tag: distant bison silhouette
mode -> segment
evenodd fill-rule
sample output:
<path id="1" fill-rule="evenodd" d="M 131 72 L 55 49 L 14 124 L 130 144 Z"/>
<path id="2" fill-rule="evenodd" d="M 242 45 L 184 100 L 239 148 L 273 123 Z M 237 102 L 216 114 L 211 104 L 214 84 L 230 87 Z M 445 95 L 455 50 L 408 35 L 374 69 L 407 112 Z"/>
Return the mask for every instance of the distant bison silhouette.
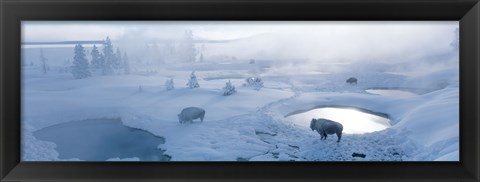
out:
<path id="1" fill-rule="evenodd" d="M 350 78 L 346 80 L 346 82 L 352 85 L 353 84 L 357 85 L 355 84 L 357 84 L 357 79 L 354 77 L 350 77 Z"/>
<path id="2" fill-rule="evenodd" d="M 328 134 L 336 134 L 338 138 L 337 142 L 340 142 L 342 134 L 343 129 L 343 125 L 337 122 L 325 119 L 312 119 L 310 125 L 310 129 L 311 127 L 312 131 L 316 130 L 321 136 L 321 140 L 325 139 L 326 140 Z"/>
<path id="3" fill-rule="evenodd" d="M 178 116 L 179 122 L 182 124 L 186 122 L 188 122 L 192 123 L 194 119 L 200 119 L 202 123 L 205 115 L 205 110 L 201 108 L 197 107 L 186 107 L 188 108 L 184 108 Z"/>

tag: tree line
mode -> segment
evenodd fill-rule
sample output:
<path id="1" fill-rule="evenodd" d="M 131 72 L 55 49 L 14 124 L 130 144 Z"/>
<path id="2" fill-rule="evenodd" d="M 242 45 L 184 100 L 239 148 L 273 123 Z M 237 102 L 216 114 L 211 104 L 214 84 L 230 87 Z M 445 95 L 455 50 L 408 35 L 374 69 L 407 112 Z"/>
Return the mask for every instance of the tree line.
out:
<path id="1" fill-rule="evenodd" d="M 118 46 L 115 53 L 114 48 L 112 43 L 108 35 L 103 44 L 103 48 L 101 53 L 95 44 L 90 54 L 91 56 L 91 61 L 89 62 L 86 56 L 84 47 L 81 44 L 77 44 L 74 49 L 74 57 L 71 68 L 71 72 L 76 79 L 80 79 L 89 77 L 94 74 L 99 75 L 128 74 L 130 74 L 130 67 L 127 55 L 124 51 L 123 56 Z"/>

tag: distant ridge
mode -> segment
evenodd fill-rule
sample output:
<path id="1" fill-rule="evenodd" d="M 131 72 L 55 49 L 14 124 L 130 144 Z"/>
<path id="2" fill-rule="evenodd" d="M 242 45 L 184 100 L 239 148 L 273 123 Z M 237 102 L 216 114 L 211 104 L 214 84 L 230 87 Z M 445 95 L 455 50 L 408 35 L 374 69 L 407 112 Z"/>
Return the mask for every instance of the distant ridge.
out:
<path id="1" fill-rule="evenodd" d="M 22 42 L 22 45 L 46 45 L 63 44 L 67 44 L 65 45 L 72 44 L 103 44 L 104 42 L 104 40 L 88 40 L 86 41 L 67 41 L 47 42 Z M 231 39 L 222 40 L 218 40 L 198 39 L 194 39 L 193 42 L 196 43 L 226 43 L 233 42 L 245 39 L 251 37 L 247 37 L 243 38 Z M 157 38 L 157 41 L 164 41 L 162 40 L 158 40 Z"/>
<path id="2" fill-rule="evenodd" d="M 62 44 L 102 44 L 105 42 L 102 40 L 93 40 L 89 41 L 68 41 L 50 42 L 22 42 L 22 45 L 43 45 Z M 232 40 L 194 40 L 195 43 L 226 43 L 236 41 L 238 40 L 236 39 Z"/>
<path id="3" fill-rule="evenodd" d="M 207 40 L 201 39 L 199 40 L 195 40 L 192 42 L 197 43 L 227 43 L 237 41 L 241 39 L 237 39 L 223 40 Z"/>
<path id="4" fill-rule="evenodd" d="M 22 45 L 43 45 L 60 44 L 102 44 L 105 42 L 102 40 L 92 40 L 88 41 L 68 41 L 50 42 L 22 42 Z"/>

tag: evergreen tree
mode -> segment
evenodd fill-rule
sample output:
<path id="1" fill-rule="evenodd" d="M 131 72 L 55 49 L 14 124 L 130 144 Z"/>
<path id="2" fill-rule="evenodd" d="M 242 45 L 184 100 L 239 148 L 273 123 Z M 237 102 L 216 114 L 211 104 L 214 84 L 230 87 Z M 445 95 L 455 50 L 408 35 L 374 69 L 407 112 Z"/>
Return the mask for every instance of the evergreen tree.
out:
<path id="1" fill-rule="evenodd" d="M 122 59 L 123 60 L 123 64 L 124 72 L 126 74 L 130 74 L 130 66 L 127 54 L 126 53 L 125 51 Z"/>
<path id="2" fill-rule="evenodd" d="M 46 57 L 44 55 L 43 49 L 40 49 L 40 58 L 41 66 L 41 70 L 43 74 L 47 74 L 47 73 L 49 69 L 49 67 L 47 61 L 48 61 Z"/>
<path id="3" fill-rule="evenodd" d="M 202 62 L 204 61 L 203 51 L 204 51 L 205 46 L 206 45 L 202 44 L 200 51 L 199 61 Z"/>
<path id="4" fill-rule="evenodd" d="M 194 72 L 193 70 L 190 76 L 190 79 L 188 81 L 186 85 L 191 89 L 200 87 L 197 80 L 196 75 L 195 76 Z"/>
<path id="5" fill-rule="evenodd" d="M 204 53 L 201 53 L 199 59 L 200 62 L 203 62 L 204 59 L 203 54 Z"/>
<path id="6" fill-rule="evenodd" d="M 74 57 L 72 69 L 71 71 L 74 77 L 74 78 L 79 79 L 85 78 L 91 76 L 91 74 L 89 70 L 89 64 L 87 59 L 86 58 L 85 51 L 82 45 L 80 44 L 78 44 L 75 46 L 74 55 L 75 53 Z"/>
<path id="7" fill-rule="evenodd" d="M 234 94 L 236 92 L 235 87 L 231 82 L 230 79 L 227 83 L 226 81 L 226 84 L 224 88 L 223 89 L 223 96 L 226 96 Z"/>
<path id="8" fill-rule="evenodd" d="M 196 52 L 195 46 L 194 44 L 193 35 L 191 30 L 186 30 L 184 35 L 184 39 L 182 42 L 181 46 L 181 50 L 180 55 L 184 62 L 195 62 Z"/>
<path id="9" fill-rule="evenodd" d="M 104 65 L 104 61 L 102 56 L 98 50 L 98 48 L 94 45 L 92 50 L 91 53 L 91 58 L 92 56 L 91 63 L 91 67 L 95 72 L 99 72 L 102 71 L 103 65 Z"/>
<path id="10" fill-rule="evenodd" d="M 120 50 L 117 46 L 117 49 L 114 58 L 115 56 L 114 62 L 113 60 L 113 65 L 114 69 L 118 70 L 123 69 L 123 66 L 122 55 Z"/>
<path id="11" fill-rule="evenodd" d="M 61 71 L 65 73 L 70 73 L 70 69 L 71 65 L 69 60 L 67 59 L 65 59 L 63 63 L 63 67 L 62 67 Z"/>
<path id="12" fill-rule="evenodd" d="M 250 77 L 250 78 L 245 79 L 246 83 L 242 85 L 245 86 L 246 86 L 254 88 L 256 90 L 260 90 L 263 86 L 263 80 L 262 82 L 261 78 L 257 77 Z"/>
<path id="13" fill-rule="evenodd" d="M 167 90 L 173 90 L 174 89 L 174 85 L 173 78 L 169 79 L 165 82 L 166 91 Z"/>
<path id="14" fill-rule="evenodd" d="M 103 45 L 103 57 L 104 63 L 102 67 L 102 72 L 104 75 L 107 74 L 112 74 L 114 70 L 114 64 L 116 57 L 113 51 L 113 46 L 111 41 L 108 35 Z"/>

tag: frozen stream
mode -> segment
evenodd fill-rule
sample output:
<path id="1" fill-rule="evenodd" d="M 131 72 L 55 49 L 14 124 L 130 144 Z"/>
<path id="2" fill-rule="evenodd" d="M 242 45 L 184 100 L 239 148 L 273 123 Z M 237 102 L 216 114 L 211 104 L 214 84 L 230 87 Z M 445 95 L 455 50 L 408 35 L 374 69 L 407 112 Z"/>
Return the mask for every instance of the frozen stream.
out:
<path id="1" fill-rule="evenodd" d="M 300 113 L 287 116 L 286 119 L 300 126 L 309 128 L 312 118 L 322 118 L 332 120 L 341 123 L 343 126 L 343 133 L 352 134 L 360 134 L 378 131 L 383 130 L 390 127 L 389 119 L 355 109 L 345 108 L 326 107 L 324 108 L 319 108 Z"/>
<path id="2" fill-rule="evenodd" d="M 128 127 L 122 124 L 121 119 L 87 119 L 89 120 L 73 121 L 54 125 L 34 132 L 34 136 L 38 139 L 52 142 L 56 144 L 60 159 L 76 159 L 92 161 L 104 161 L 110 159 L 133 159 L 137 158 L 143 161 L 165 161 L 171 158 L 163 154 L 163 150 L 156 148 L 160 144 L 165 143 L 164 139 L 145 131 Z"/>

